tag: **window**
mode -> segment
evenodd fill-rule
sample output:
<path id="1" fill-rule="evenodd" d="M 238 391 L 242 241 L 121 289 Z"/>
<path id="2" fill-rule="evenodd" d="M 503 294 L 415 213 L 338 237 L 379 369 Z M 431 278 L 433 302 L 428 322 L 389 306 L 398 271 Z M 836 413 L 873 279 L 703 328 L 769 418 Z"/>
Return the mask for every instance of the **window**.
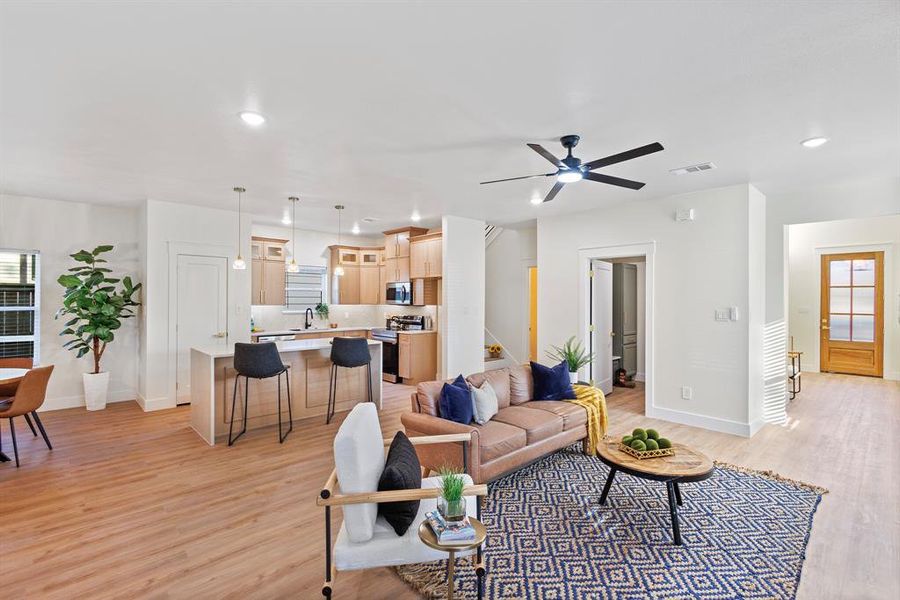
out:
<path id="1" fill-rule="evenodd" d="M 316 304 L 326 301 L 325 292 L 327 288 L 326 268 L 319 266 L 300 266 L 298 273 L 285 273 L 285 300 L 286 310 L 303 312 L 308 308 L 315 309 Z"/>
<path id="2" fill-rule="evenodd" d="M 0 358 L 31 357 L 39 365 L 40 297 L 40 253 L 11 250 L 0 250 Z"/>

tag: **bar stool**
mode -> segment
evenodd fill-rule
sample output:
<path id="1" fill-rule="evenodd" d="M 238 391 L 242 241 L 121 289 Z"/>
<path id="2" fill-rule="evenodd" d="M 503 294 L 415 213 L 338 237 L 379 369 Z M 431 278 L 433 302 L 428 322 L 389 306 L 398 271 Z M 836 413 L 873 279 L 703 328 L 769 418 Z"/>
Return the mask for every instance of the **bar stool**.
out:
<path id="1" fill-rule="evenodd" d="M 278 428 L 279 442 L 283 443 L 288 434 L 292 431 L 293 425 L 291 403 L 291 392 L 289 366 L 284 365 L 278 352 L 276 344 L 272 342 L 263 343 L 235 343 L 233 364 L 236 371 L 232 402 L 228 444 L 230 446 L 246 432 L 247 426 L 249 379 L 253 378 L 259 380 L 278 376 L 277 406 L 278 412 Z M 242 375 L 245 379 L 243 417 L 243 427 L 236 437 L 232 438 L 233 427 L 239 379 Z M 289 428 L 282 435 L 281 384 L 281 377 L 284 373 L 287 386 Z"/>
<path id="2" fill-rule="evenodd" d="M 332 363 L 329 389 L 328 406 L 325 424 L 329 423 L 335 412 L 337 380 L 337 367 L 354 368 L 363 366 L 367 367 L 368 401 L 372 403 L 371 362 L 371 356 L 368 346 L 368 340 L 364 338 L 336 337 L 332 339 L 332 345 L 330 357 Z"/>

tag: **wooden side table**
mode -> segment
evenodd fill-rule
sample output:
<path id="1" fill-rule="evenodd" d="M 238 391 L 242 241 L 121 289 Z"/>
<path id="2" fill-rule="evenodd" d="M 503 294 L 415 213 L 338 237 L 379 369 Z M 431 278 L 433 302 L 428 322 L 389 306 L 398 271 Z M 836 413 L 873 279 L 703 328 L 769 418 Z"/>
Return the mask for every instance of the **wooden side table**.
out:
<path id="1" fill-rule="evenodd" d="M 461 552 L 478 548 L 485 542 L 486 536 L 486 530 L 483 524 L 475 518 L 469 516 L 469 520 L 475 531 L 475 537 L 474 541 L 450 545 L 443 545 L 438 543 L 436 535 L 429 525 L 427 521 L 423 521 L 419 526 L 418 533 L 421 541 L 426 545 L 435 550 L 449 552 L 448 561 L 447 577 L 448 591 L 447 596 L 448 600 L 452 600 L 454 592 L 454 565 L 457 552 Z M 479 583 L 479 597 L 481 597 L 480 582 Z"/>
<path id="2" fill-rule="evenodd" d="M 639 459 L 618 449 L 620 441 L 607 436 L 597 444 L 597 457 L 611 469 L 600 498 L 600 505 L 605 503 L 616 473 L 620 471 L 639 478 L 666 483 L 674 542 L 677 546 L 682 544 L 676 506 L 683 504 L 679 483 L 695 482 L 705 480 L 711 476 L 715 468 L 713 462 L 703 454 L 683 444 L 673 443 L 675 455 L 653 458 Z"/>

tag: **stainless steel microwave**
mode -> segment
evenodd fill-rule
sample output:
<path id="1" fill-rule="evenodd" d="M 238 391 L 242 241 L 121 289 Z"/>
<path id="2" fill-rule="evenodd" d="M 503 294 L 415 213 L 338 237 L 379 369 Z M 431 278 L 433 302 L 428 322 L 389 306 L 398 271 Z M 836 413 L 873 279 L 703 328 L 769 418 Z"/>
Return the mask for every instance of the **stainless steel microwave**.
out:
<path id="1" fill-rule="evenodd" d="M 412 287 L 410 282 L 395 282 L 393 283 L 388 283 L 386 289 L 386 300 L 387 304 L 402 305 L 412 305 Z"/>

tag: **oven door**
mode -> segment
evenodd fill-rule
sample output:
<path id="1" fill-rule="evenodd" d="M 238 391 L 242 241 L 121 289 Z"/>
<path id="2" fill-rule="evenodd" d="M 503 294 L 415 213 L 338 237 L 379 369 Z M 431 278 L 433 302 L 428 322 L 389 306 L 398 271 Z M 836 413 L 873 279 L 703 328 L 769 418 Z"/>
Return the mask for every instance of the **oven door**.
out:
<path id="1" fill-rule="evenodd" d="M 386 293 L 386 300 L 387 304 L 398 305 L 412 305 L 412 287 L 410 283 L 406 282 L 404 283 L 391 283 L 387 284 Z"/>
<path id="2" fill-rule="evenodd" d="M 382 380 L 395 383 L 399 380 L 398 372 L 399 368 L 399 346 L 395 338 L 382 338 L 373 336 L 373 338 L 382 342 Z"/>

